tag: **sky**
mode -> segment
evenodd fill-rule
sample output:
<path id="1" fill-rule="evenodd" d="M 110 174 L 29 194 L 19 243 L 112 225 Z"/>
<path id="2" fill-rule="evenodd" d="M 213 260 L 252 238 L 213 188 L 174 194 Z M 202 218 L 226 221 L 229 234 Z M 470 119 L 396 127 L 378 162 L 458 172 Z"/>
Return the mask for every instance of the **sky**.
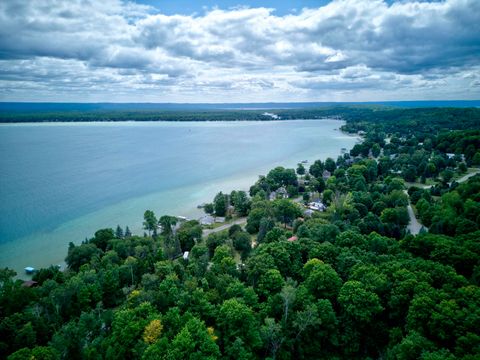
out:
<path id="1" fill-rule="evenodd" d="M 0 101 L 81 102 L 185 102 L 193 103 L 248 102 L 351 101 L 440 100 L 480 100 L 480 0 L 446 0 L 442 1 L 406 0 L 300 0 L 294 1 L 226 0 L 222 1 L 150 0 L 133 1 L 111 0 L 1 0 L 0 5 Z"/>

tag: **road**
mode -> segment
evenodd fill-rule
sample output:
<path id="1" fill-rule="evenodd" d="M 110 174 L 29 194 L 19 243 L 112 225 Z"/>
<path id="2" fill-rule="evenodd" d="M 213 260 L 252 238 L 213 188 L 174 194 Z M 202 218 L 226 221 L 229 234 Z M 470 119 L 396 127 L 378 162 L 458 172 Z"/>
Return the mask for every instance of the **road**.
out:
<path id="1" fill-rule="evenodd" d="M 410 199 L 407 191 L 405 189 L 404 192 L 407 196 L 409 200 L 408 206 L 407 207 L 408 213 L 410 220 L 408 225 L 407 226 L 407 230 L 413 235 L 418 235 L 423 226 L 427 231 L 428 229 L 420 223 L 416 217 L 410 202 Z"/>
<path id="2" fill-rule="evenodd" d="M 421 224 L 416 217 L 410 202 L 410 199 L 407 208 L 410 219 L 410 221 L 407 227 L 407 229 L 411 234 L 416 235 L 419 233 L 423 226 L 427 231 L 428 229 Z M 472 173 L 465 175 L 455 181 L 458 183 L 462 183 L 466 181 L 470 178 L 480 173 L 480 169 L 475 169 Z M 424 185 L 423 188 L 427 189 L 431 187 L 431 185 Z M 408 192 L 405 190 L 404 192 L 408 195 Z M 450 181 L 449 185 L 453 184 Z"/>
<path id="3" fill-rule="evenodd" d="M 469 174 L 465 175 L 457 180 L 456 181 L 457 183 L 461 183 L 464 182 L 469 179 L 469 178 L 474 176 L 480 173 L 480 168 L 475 168 L 473 172 Z M 449 183 L 450 185 L 452 184 L 450 183 Z"/>
<path id="4" fill-rule="evenodd" d="M 232 222 L 225 224 L 213 229 L 204 229 L 203 232 L 203 237 L 205 237 L 212 233 L 214 233 L 222 231 L 227 229 L 233 225 L 235 224 L 243 226 L 247 221 L 247 217 L 241 217 L 243 218 L 239 218 Z M 292 200 L 297 203 L 301 203 L 303 200 L 302 196 L 294 199 Z"/>
<path id="5" fill-rule="evenodd" d="M 212 233 L 214 233 L 222 231 L 227 229 L 233 225 L 237 224 L 238 225 L 243 225 L 246 223 L 247 219 L 246 217 L 242 217 L 242 218 L 237 219 L 234 221 L 220 226 L 213 229 L 204 229 L 203 232 L 203 236 L 205 237 Z"/>

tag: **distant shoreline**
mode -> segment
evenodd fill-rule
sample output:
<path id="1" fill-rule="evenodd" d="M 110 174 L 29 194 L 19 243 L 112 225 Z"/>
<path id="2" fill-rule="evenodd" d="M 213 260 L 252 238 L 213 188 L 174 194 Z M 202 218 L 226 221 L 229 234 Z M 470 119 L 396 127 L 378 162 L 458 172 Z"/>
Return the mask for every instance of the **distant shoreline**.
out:
<path id="1" fill-rule="evenodd" d="M 456 112 L 460 111 L 467 112 L 478 111 L 480 101 L 447 102 L 425 102 L 410 104 L 394 103 L 313 103 L 306 105 L 279 106 L 260 107 L 256 104 L 250 104 L 250 107 L 222 107 L 230 104 L 221 104 L 216 108 L 212 105 L 204 104 L 205 108 L 188 107 L 184 108 L 169 107 L 165 104 L 72 104 L 0 103 L 0 123 L 87 122 L 161 121 L 172 122 L 195 121 L 273 121 L 336 118 L 340 120 L 357 120 L 375 115 L 383 114 L 383 118 L 395 119 L 406 115 L 430 114 L 434 112 Z"/>

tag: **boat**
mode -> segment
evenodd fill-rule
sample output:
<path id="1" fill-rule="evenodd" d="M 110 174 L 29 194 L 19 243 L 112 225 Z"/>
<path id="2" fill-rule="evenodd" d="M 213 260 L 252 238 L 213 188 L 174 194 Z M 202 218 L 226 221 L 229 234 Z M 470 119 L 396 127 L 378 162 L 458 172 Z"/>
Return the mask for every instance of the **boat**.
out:
<path id="1" fill-rule="evenodd" d="M 31 274 L 35 272 L 36 270 L 35 268 L 31 267 L 25 267 L 25 269 L 24 269 L 26 273 L 27 274 Z"/>

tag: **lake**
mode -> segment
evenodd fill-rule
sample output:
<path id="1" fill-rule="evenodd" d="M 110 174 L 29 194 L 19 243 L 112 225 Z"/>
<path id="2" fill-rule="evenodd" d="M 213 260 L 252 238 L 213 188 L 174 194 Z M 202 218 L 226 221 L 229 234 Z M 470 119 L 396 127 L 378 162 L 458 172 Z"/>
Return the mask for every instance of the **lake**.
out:
<path id="1" fill-rule="evenodd" d="M 351 148 L 358 141 L 357 137 L 346 135 L 338 130 L 343 122 L 336 120 L 297 120 L 261 122 L 133 122 L 77 123 L 0 124 L 0 267 L 9 266 L 22 275 L 24 266 L 42 267 L 63 263 L 69 242 L 79 243 L 100 228 L 128 225 L 133 233 L 142 234 L 143 213 L 147 209 L 154 210 L 157 216 L 167 214 L 198 218 L 202 212 L 195 207 L 203 202 L 210 202 L 218 191 L 247 190 L 259 175 L 278 165 L 293 167 L 302 160 L 324 159 L 329 156 L 336 159 L 342 148 Z"/>

